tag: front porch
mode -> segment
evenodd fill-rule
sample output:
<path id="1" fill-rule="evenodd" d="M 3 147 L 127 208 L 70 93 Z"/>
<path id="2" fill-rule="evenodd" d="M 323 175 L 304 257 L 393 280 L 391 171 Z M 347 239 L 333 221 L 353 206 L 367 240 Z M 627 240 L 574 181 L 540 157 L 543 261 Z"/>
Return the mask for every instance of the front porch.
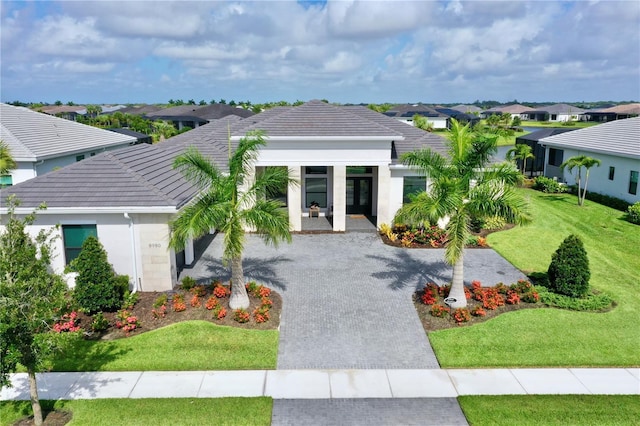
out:
<path id="1" fill-rule="evenodd" d="M 333 216 L 310 217 L 304 216 L 301 219 L 301 231 L 297 232 L 308 233 L 333 233 Z M 345 232 L 377 232 L 376 224 L 377 219 L 375 216 L 357 215 L 347 215 L 345 218 Z"/>

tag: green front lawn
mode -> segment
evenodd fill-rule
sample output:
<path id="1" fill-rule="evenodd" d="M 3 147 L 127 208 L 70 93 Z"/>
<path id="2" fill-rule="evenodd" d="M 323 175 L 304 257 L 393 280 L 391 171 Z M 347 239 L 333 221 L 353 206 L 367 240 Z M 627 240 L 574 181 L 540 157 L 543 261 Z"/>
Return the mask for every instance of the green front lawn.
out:
<path id="1" fill-rule="evenodd" d="M 628 425 L 635 424 L 640 418 L 640 396 L 567 395 L 508 395 L 506 396 L 460 396 L 458 400 L 470 425 L 474 426 L 491 425 L 503 425 L 507 426 L 518 425 L 603 425 Z"/>
<path id="2" fill-rule="evenodd" d="M 204 321 L 186 321 L 131 337 L 109 341 L 94 341 L 82 340 L 56 359 L 53 371 L 169 371 L 214 370 L 275 369 L 277 360 L 278 332 L 274 330 L 250 330 L 220 326 Z"/>
<path id="3" fill-rule="evenodd" d="M 530 201 L 534 220 L 530 225 L 492 234 L 488 238 L 489 244 L 499 253 L 525 273 L 546 272 L 553 253 L 569 234 L 574 233 L 582 238 L 590 260 L 592 289 L 610 294 L 618 305 L 608 313 L 577 312 L 557 309 L 523 310 L 505 314 L 487 322 L 472 326 L 433 332 L 428 335 L 442 367 L 514 367 L 539 366 L 640 366 L 640 353 L 637 348 L 640 341 L 640 283 L 638 271 L 640 271 L 640 227 L 622 220 L 624 213 L 586 200 L 584 207 L 577 207 L 577 197 L 567 194 L 553 195 L 522 189 L 523 193 Z M 472 270 L 465 270 L 467 280 L 475 279 Z"/>
<path id="4" fill-rule="evenodd" d="M 508 136 L 502 136 L 498 137 L 497 144 L 497 146 L 508 146 L 515 145 L 516 138 L 526 134 L 531 133 L 528 131 L 525 131 L 521 132 L 515 132 L 514 135 Z"/>
<path id="5" fill-rule="evenodd" d="M 69 425 L 115 426 L 120 425 L 195 425 L 209 424 L 222 425 L 271 425 L 272 399 L 265 397 L 260 398 L 172 399 L 109 399 L 62 401 L 41 401 L 45 412 L 52 409 L 70 411 L 74 415 Z M 2 401 L 0 405 L 2 426 L 11 425 L 17 420 L 31 414 L 31 406 L 29 401 Z"/>
<path id="6" fill-rule="evenodd" d="M 572 126 L 563 126 L 563 122 L 552 122 L 530 121 L 522 121 L 520 127 L 529 127 L 552 128 L 557 128 L 561 127 L 572 128 L 583 128 L 590 127 L 603 123 L 596 122 L 578 121 L 574 121 Z"/>

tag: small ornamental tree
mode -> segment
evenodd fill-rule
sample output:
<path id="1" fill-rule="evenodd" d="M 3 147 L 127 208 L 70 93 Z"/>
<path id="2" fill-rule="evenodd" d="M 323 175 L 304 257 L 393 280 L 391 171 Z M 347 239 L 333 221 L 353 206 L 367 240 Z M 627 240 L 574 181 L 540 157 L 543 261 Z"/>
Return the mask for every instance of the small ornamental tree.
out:
<path id="1" fill-rule="evenodd" d="M 47 231 L 43 230 L 33 239 L 24 229 L 35 221 L 35 212 L 20 220 L 13 214 L 18 203 L 13 197 L 8 199 L 9 210 L 8 219 L 0 236 L 0 387 L 10 386 L 9 374 L 16 371 L 17 364 L 21 364 L 27 370 L 29 382 L 31 404 L 36 425 L 42 424 L 43 418 L 37 390 L 36 373 L 48 369 L 54 353 L 66 343 L 77 337 L 77 333 L 54 333 L 51 328 L 60 316 L 60 309 L 65 303 L 66 285 L 60 276 L 50 272 L 52 230 Z"/>
<path id="2" fill-rule="evenodd" d="M 84 311 L 91 313 L 102 311 L 115 311 L 120 307 L 122 300 L 122 293 L 116 282 L 116 276 L 112 267 L 108 262 L 106 251 L 96 237 L 90 235 L 84 242 L 78 257 L 71 262 L 71 269 L 78 273 L 76 284 L 73 294 L 76 302 Z"/>
<path id="3" fill-rule="evenodd" d="M 552 256 L 552 260 L 548 270 L 548 274 L 550 290 L 554 292 L 572 297 L 583 297 L 588 293 L 589 289 L 590 272 L 588 259 L 586 251 L 580 238 L 575 235 L 570 235 L 564 240 L 556 251 Z"/>

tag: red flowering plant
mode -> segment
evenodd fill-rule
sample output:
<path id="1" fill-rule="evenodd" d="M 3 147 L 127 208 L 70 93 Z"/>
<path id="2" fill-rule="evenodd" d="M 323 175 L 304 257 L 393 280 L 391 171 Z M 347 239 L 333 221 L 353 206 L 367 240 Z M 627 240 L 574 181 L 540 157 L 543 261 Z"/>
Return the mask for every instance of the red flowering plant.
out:
<path id="1" fill-rule="evenodd" d="M 198 294 L 194 294 L 190 302 L 191 307 L 197 308 L 201 306 L 201 302 L 199 297 Z"/>
<path id="2" fill-rule="evenodd" d="M 116 315 L 116 327 L 123 330 L 128 337 L 131 332 L 140 327 L 139 319 L 130 312 L 131 311 L 125 310 L 119 310 Z"/>
<path id="3" fill-rule="evenodd" d="M 453 313 L 453 317 L 455 321 L 459 324 L 463 322 L 469 322 L 471 318 L 469 310 L 466 308 L 457 308 Z"/>
<path id="4" fill-rule="evenodd" d="M 263 323 L 269 320 L 270 318 L 269 314 L 269 310 L 270 306 L 268 305 L 261 305 L 261 306 L 257 308 L 253 311 L 253 315 L 256 322 L 257 323 Z"/>
<path id="5" fill-rule="evenodd" d="M 166 316 L 167 306 L 166 304 L 163 304 L 158 307 L 152 309 L 152 314 L 154 319 L 158 319 L 163 318 Z"/>
<path id="6" fill-rule="evenodd" d="M 435 317 L 443 318 L 444 317 L 448 314 L 450 310 L 446 307 L 440 304 L 433 304 L 431 310 L 430 309 L 430 314 Z"/>
<path id="7" fill-rule="evenodd" d="M 227 309 L 219 305 L 212 310 L 215 319 L 221 320 L 226 317 L 227 313 Z"/>
<path id="8" fill-rule="evenodd" d="M 438 287 L 435 283 L 430 283 L 425 286 L 421 298 L 422 303 L 426 305 L 432 305 L 436 303 L 438 295 Z"/>
<path id="9" fill-rule="evenodd" d="M 517 292 L 513 290 L 509 290 L 509 292 L 507 294 L 506 303 L 509 304 L 519 304 L 520 302 L 520 298 Z"/>
<path id="10" fill-rule="evenodd" d="M 234 311 L 234 320 L 240 323 L 245 323 L 249 321 L 250 319 L 250 314 L 244 309 L 240 308 L 235 310 Z"/>
<path id="11" fill-rule="evenodd" d="M 438 292 L 440 296 L 444 298 L 448 297 L 449 293 L 450 293 L 451 285 L 443 285 L 438 288 Z"/>
<path id="12" fill-rule="evenodd" d="M 208 310 L 212 310 L 218 306 L 219 306 L 219 304 L 218 299 L 214 296 L 212 296 L 208 298 L 205 304 L 205 308 Z"/>
<path id="13" fill-rule="evenodd" d="M 217 283 L 213 289 L 213 295 L 218 298 L 222 298 L 226 297 L 230 295 L 230 290 L 229 288 L 224 286 L 220 283 Z"/>
<path id="14" fill-rule="evenodd" d="M 486 315 L 486 312 L 481 306 L 477 306 L 471 310 L 471 315 L 475 316 L 482 317 Z"/>
<path id="15" fill-rule="evenodd" d="M 181 312 L 186 310 L 186 305 L 184 301 L 184 296 L 180 294 L 175 294 L 173 297 L 172 302 L 173 310 L 176 312 Z"/>
<path id="16" fill-rule="evenodd" d="M 197 285 L 188 290 L 192 294 L 201 297 L 206 295 L 206 289 L 204 285 Z"/>
<path id="17" fill-rule="evenodd" d="M 529 292 L 522 294 L 521 299 L 523 302 L 530 303 L 536 303 L 540 300 L 539 295 L 536 291 L 529 291 Z"/>
<path id="18" fill-rule="evenodd" d="M 74 332 L 81 331 L 81 328 L 78 324 L 78 316 L 77 312 L 73 311 L 68 314 L 64 314 L 60 319 L 60 320 L 53 325 L 53 330 L 58 333 L 69 332 Z"/>

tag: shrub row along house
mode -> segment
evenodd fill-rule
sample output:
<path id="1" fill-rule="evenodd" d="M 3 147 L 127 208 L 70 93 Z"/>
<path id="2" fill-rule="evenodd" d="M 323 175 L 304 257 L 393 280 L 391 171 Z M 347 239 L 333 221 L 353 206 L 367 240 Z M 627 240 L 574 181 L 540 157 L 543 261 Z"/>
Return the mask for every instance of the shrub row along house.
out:
<path id="1" fill-rule="evenodd" d="M 426 177 L 400 163 L 399 158 L 403 153 L 427 147 L 444 154 L 446 150 L 444 137 L 418 129 L 361 106 L 336 106 L 315 100 L 296 107 L 277 107 L 247 118 L 232 116 L 204 125 L 155 145 L 142 144 L 103 153 L 12 187 L 0 190 L 0 214 L 6 214 L 6 197 L 13 193 L 21 202 L 19 213 L 26 214 L 45 201 L 48 209 L 40 213 L 30 232 L 60 224 L 60 238 L 55 242 L 58 255 L 53 266 L 59 273 L 77 255 L 85 238 L 94 234 L 102 242 L 117 273 L 130 275 L 133 287 L 143 291 L 168 291 L 175 285 L 180 267 L 194 261 L 194 242 L 190 241 L 183 252 L 176 253 L 169 248 L 169 220 L 195 196 L 195 190 L 172 165 L 175 158 L 193 145 L 221 169 L 226 170 L 230 152 L 250 130 L 265 131 L 267 144 L 259 153 L 254 170 L 255 174 L 268 167 L 287 167 L 299 184 L 282 189 L 281 197 L 288 211 L 291 230 L 302 231 L 303 217 L 309 216 L 309 206 L 318 204 L 320 216 L 331 216 L 333 231 L 345 231 L 349 215 L 368 216 L 377 225 L 390 222 L 410 193 L 427 189 Z"/>

